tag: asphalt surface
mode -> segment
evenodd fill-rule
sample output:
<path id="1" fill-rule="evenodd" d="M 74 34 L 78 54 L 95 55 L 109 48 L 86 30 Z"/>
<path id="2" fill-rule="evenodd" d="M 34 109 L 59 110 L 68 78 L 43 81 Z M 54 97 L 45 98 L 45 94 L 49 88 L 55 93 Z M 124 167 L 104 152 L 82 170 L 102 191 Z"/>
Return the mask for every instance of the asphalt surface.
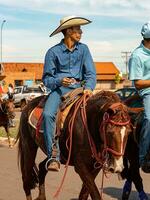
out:
<path id="1" fill-rule="evenodd" d="M 10 149 L 4 143 L 0 145 L 0 200 L 25 200 L 24 192 L 22 187 L 21 174 L 18 168 L 17 163 L 17 147 Z M 63 200 L 77 200 L 78 196 L 81 186 L 81 182 L 79 177 L 74 171 L 73 167 L 69 167 L 69 168 L 65 182 L 58 198 L 54 199 Z M 121 199 L 122 187 L 124 181 L 119 181 L 117 175 L 114 174 L 109 177 L 104 179 L 104 183 L 103 200 L 110 200 Z M 54 172 L 49 172 L 46 178 L 46 188 L 47 200 L 52 200 L 54 194 L 58 188 L 60 182 L 61 182 L 64 170 L 64 166 L 62 164 L 60 173 Z M 150 199 L 150 187 L 149 185 L 150 175 L 142 173 L 143 180 L 144 182 L 145 192 L 147 192 Z M 45 155 L 39 150 L 36 162 L 38 163 L 44 159 Z M 133 190 L 131 194 L 130 200 L 134 200 L 138 199 L 138 195 L 133 186 Z M 96 179 L 97 185 L 100 190 L 101 187 L 101 172 Z M 38 196 L 38 187 L 33 192 L 33 200 Z"/>
<path id="2" fill-rule="evenodd" d="M 25 195 L 23 190 L 21 177 L 21 173 L 18 167 L 17 160 L 17 145 L 11 149 L 7 147 L 7 142 L 0 140 L 0 200 L 26 200 Z M 65 181 L 62 189 L 57 199 L 58 200 L 78 200 L 78 195 L 80 191 L 81 187 L 81 181 L 78 175 L 74 171 L 73 167 L 69 167 Z M 124 183 L 124 181 L 118 179 L 118 177 L 116 174 L 112 174 L 109 178 L 104 178 L 103 200 L 121 200 L 122 187 Z M 47 200 L 54 200 L 53 196 L 58 188 L 63 176 L 64 172 L 64 165 L 62 165 L 59 173 L 55 172 L 49 172 L 46 178 L 46 192 Z M 143 180 L 145 192 L 147 193 L 150 199 L 150 174 L 145 174 L 141 172 Z M 37 164 L 42 161 L 46 157 L 39 149 L 37 156 L 36 162 Z M 134 185 L 132 192 L 130 196 L 130 200 L 138 200 L 138 194 L 135 190 Z M 101 186 L 102 177 L 101 171 L 96 179 L 96 183 L 100 191 Z M 34 200 L 38 195 L 38 187 L 32 192 Z M 17 112 L 16 116 L 17 120 L 20 118 L 20 112 Z M 88 200 L 90 200 L 90 196 L 89 198 Z"/>

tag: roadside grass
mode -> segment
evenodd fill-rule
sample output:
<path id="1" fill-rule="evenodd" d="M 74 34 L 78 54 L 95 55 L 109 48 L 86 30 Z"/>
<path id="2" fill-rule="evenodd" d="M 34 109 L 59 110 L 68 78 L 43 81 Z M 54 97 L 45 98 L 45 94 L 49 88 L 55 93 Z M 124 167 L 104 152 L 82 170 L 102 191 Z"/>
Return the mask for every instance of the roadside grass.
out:
<path id="1" fill-rule="evenodd" d="M 16 138 L 18 130 L 19 124 L 19 120 L 14 120 L 16 126 L 15 127 L 11 127 L 9 128 L 10 136 L 10 137 L 15 138 Z M 4 128 L 5 127 L 0 127 L 0 137 L 7 137 L 7 134 Z"/>

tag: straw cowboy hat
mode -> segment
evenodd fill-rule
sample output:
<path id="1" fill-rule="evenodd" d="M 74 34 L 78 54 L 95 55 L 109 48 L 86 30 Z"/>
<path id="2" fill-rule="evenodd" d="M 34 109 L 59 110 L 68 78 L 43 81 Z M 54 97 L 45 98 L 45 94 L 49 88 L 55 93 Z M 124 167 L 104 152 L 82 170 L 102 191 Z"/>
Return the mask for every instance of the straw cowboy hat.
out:
<path id="1" fill-rule="evenodd" d="M 91 21 L 87 19 L 82 17 L 72 16 L 67 16 L 60 20 L 60 24 L 56 30 L 52 32 L 53 33 L 49 36 L 51 37 L 65 29 L 69 28 L 70 27 L 84 25 L 91 23 Z"/>

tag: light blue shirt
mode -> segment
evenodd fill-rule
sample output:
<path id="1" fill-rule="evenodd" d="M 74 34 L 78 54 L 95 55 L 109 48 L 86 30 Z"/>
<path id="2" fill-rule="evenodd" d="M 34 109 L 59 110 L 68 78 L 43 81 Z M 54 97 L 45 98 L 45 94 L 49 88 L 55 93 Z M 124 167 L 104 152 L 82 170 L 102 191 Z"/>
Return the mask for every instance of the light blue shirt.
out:
<path id="1" fill-rule="evenodd" d="M 85 44 L 81 43 L 77 43 L 72 51 L 69 50 L 66 46 L 62 40 L 60 43 L 54 46 L 47 51 L 45 58 L 44 68 L 43 75 L 42 79 L 45 86 L 52 90 L 52 91 L 59 87 L 61 87 L 61 80 L 65 77 L 74 78 L 81 81 L 84 80 L 85 82 L 85 86 L 84 84 L 85 89 L 89 89 L 93 90 L 95 88 L 96 82 L 96 72 L 94 64 L 92 57 L 88 48 Z"/>
<path id="2" fill-rule="evenodd" d="M 141 42 L 141 45 L 133 51 L 133 52 L 130 58 L 129 63 L 129 79 L 133 81 L 136 80 L 150 80 L 150 49 L 146 48 Z M 146 88 L 145 88 L 138 91 L 141 96 L 143 96 L 145 94 L 150 94 L 150 87 Z"/>

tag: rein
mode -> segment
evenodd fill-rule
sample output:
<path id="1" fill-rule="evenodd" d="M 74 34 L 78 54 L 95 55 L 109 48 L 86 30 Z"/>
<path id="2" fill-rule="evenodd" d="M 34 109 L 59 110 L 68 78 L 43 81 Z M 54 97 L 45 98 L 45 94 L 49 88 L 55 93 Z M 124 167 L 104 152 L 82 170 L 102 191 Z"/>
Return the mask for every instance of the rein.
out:
<path id="1" fill-rule="evenodd" d="M 54 197 L 57 197 L 58 196 L 64 182 L 67 172 L 71 156 L 72 145 L 72 141 L 73 129 L 75 118 L 77 113 L 80 108 L 81 108 L 81 112 L 84 109 L 85 110 L 86 103 L 89 98 L 90 98 L 89 95 L 85 94 L 83 94 L 80 99 L 76 102 L 74 111 L 71 118 L 70 119 L 68 126 L 69 136 L 66 142 L 66 148 L 68 149 L 69 153 L 67 161 L 65 166 L 65 170 L 61 183 L 59 187 L 54 195 Z M 86 114 L 85 115 L 86 117 Z"/>

